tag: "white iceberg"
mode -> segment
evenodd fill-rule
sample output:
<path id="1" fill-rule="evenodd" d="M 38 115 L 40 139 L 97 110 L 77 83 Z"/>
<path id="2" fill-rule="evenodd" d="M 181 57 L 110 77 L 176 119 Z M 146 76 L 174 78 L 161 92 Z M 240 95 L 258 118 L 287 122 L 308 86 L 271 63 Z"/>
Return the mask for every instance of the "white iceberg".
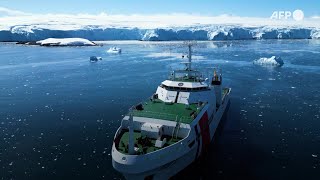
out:
<path id="1" fill-rule="evenodd" d="M 253 64 L 265 66 L 279 66 L 279 67 L 283 65 L 284 63 L 282 59 L 280 58 L 282 57 L 271 56 L 273 57 L 267 58 L 261 58 L 253 61 Z"/>
<path id="2" fill-rule="evenodd" d="M 311 33 L 312 40 L 313 39 L 320 39 L 320 29 L 318 30 L 313 30 Z"/>
<path id="3" fill-rule="evenodd" d="M 108 50 L 107 49 L 107 53 L 118 54 L 122 52 L 121 48 L 113 47 L 111 48 Z"/>
<path id="4" fill-rule="evenodd" d="M 86 39 L 80 38 L 49 38 L 44 40 L 38 41 L 37 40 L 37 44 L 40 44 L 42 46 L 95 46 L 96 44 Z"/>

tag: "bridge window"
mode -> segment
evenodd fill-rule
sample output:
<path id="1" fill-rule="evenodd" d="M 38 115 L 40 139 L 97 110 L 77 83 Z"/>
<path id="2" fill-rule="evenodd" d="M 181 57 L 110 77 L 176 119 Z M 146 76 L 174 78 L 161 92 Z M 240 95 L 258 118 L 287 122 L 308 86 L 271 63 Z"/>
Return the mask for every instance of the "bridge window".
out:
<path id="1" fill-rule="evenodd" d="M 180 87 L 176 87 L 168 86 L 161 84 L 160 87 L 170 91 L 202 91 L 209 90 L 209 88 L 207 87 L 202 87 L 192 88 Z"/>

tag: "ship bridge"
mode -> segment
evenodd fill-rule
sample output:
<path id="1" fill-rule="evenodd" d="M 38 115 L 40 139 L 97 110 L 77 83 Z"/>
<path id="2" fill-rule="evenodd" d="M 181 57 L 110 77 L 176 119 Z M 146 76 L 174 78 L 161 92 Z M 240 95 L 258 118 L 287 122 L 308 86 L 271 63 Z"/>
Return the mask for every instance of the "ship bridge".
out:
<path id="1" fill-rule="evenodd" d="M 156 94 L 157 98 L 165 102 L 170 103 L 176 103 L 189 105 L 190 104 L 202 102 L 208 102 L 211 97 L 210 92 L 211 89 L 207 79 L 204 78 L 203 74 L 199 71 L 194 70 L 190 70 L 188 63 L 186 63 L 187 67 L 185 70 L 176 70 L 172 71 L 168 79 L 162 82 L 160 86 L 157 89 Z"/>
<path id="2" fill-rule="evenodd" d="M 176 70 L 172 71 L 168 79 L 163 82 L 162 81 L 162 85 L 166 86 L 170 88 L 178 88 L 188 90 L 194 90 L 204 89 L 208 87 L 207 79 L 204 79 L 204 77 L 202 73 L 200 71 L 190 70 L 188 68 L 185 70 Z"/>

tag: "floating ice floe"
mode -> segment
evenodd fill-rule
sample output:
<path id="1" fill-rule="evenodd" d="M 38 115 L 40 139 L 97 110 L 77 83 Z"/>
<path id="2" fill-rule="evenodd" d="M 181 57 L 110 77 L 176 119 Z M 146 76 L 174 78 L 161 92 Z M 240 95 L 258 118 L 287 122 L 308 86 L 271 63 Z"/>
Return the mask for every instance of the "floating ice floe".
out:
<path id="1" fill-rule="evenodd" d="M 282 57 L 271 56 L 273 57 L 267 58 L 261 58 L 253 61 L 253 64 L 265 66 L 279 66 L 279 67 L 283 65 L 284 63 L 282 59 L 280 58 Z"/>
<path id="2" fill-rule="evenodd" d="M 86 39 L 80 38 L 47 38 L 49 39 L 40 40 L 42 41 L 37 41 L 36 43 L 41 45 L 42 46 L 95 46 L 96 44 Z"/>
<path id="3" fill-rule="evenodd" d="M 318 156 L 319 155 L 313 154 L 312 153 L 312 157 L 317 158 Z"/>
<path id="4" fill-rule="evenodd" d="M 107 53 L 117 54 L 120 54 L 122 52 L 121 48 L 113 47 L 109 49 L 108 48 Z"/>

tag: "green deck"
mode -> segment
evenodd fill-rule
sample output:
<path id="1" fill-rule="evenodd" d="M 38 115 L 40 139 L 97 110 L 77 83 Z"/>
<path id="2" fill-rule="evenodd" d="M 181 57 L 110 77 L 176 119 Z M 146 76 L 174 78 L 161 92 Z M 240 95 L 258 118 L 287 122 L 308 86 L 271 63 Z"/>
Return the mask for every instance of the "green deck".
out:
<path id="1" fill-rule="evenodd" d="M 143 103 L 143 110 L 134 110 L 133 113 L 134 116 L 168 120 L 172 121 L 176 121 L 177 117 L 181 123 L 191 123 L 196 116 L 202 109 L 207 103 L 203 103 L 198 109 L 198 104 L 192 104 L 188 107 L 184 104 L 172 103 L 174 104 L 168 104 L 158 99 L 159 100 L 153 101 L 149 100 Z M 145 154 L 161 149 L 155 146 L 156 139 L 149 139 L 148 144 L 142 143 L 141 145 L 141 139 L 144 139 L 146 137 L 141 137 L 141 132 L 137 131 L 134 131 L 134 135 L 135 147 L 138 147 L 137 155 Z M 115 146 L 120 152 L 124 154 L 128 154 L 129 134 L 128 130 L 122 130 L 122 131 L 117 142 L 120 142 Z M 169 146 L 181 140 L 180 138 L 177 139 L 170 136 L 163 136 L 162 139 L 165 138 L 168 140 L 164 146 L 165 147 Z M 223 97 L 229 92 L 230 88 L 224 88 L 222 92 Z M 197 114 L 193 117 L 190 116 L 191 113 L 195 113 Z"/>
<path id="2" fill-rule="evenodd" d="M 187 105 L 178 103 L 166 103 L 158 99 L 157 100 L 150 101 L 152 100 L 147 100 L 146 102 L 142 103 L 143 107 L 143 110 L 133 110 L 133 116 L 150 118 L 167 120 L 172 121 L 180 121 L 178 122 L 189 124 L 195 119 L 202 109 L 206 104 L 207 103 L 202 103 L 202 105 L 198 107 L 198 104 L 190 104 L 187 108 Z M 222 91 L 222 97 L 228 93 L 229 92 L 229 88 L 224 88 Z"/>
<path id="3" fill-rule="evenodd" d="M 151 144 L 148 146 L 142 146 L 142 145 L 138 143 L 138 138 L 142 137 L 141 136 L 141 132 L 136 132 L 136 131 L 134 132 L 135 146 L 138 146 L 139 149 L 137 153 L 138 155 L 143 154 L 149 153 L 157 150 L 162 148 L 155 147 L 155 143 L 156 141 L 155 139 L 151 139 Z M 129 135 L 129 132 L 124 132 L 122 136 L 121 137 L 119 145 L 117 148 L 121 153 L 128 154 Z M 167 143 L 163 146 L 165 147 L 169 146 L 179 141 L 181 139 L 175 139 L 167 137 Z"/>
<path id="4" fill-rule="evenodd" d="M 198 104 L 190 104 L 188 108 L 185 104 L 182 104 L 176 103 L 170 104 L 166 103 L 158 99 L 153 101 L 149 100 L 144 103 L 143 104 L 143 110 L 134 110 L 133 112 L 133 116 L 144 117 L 151 118 L 168 120 L 173 121 L 180 121 L 181 123 L 185 123 L 190 124 L 204 106 L 206 104 L 204 104 L 198 108 Z M 190 115 L 194 114 L 194 116 Z"/>

